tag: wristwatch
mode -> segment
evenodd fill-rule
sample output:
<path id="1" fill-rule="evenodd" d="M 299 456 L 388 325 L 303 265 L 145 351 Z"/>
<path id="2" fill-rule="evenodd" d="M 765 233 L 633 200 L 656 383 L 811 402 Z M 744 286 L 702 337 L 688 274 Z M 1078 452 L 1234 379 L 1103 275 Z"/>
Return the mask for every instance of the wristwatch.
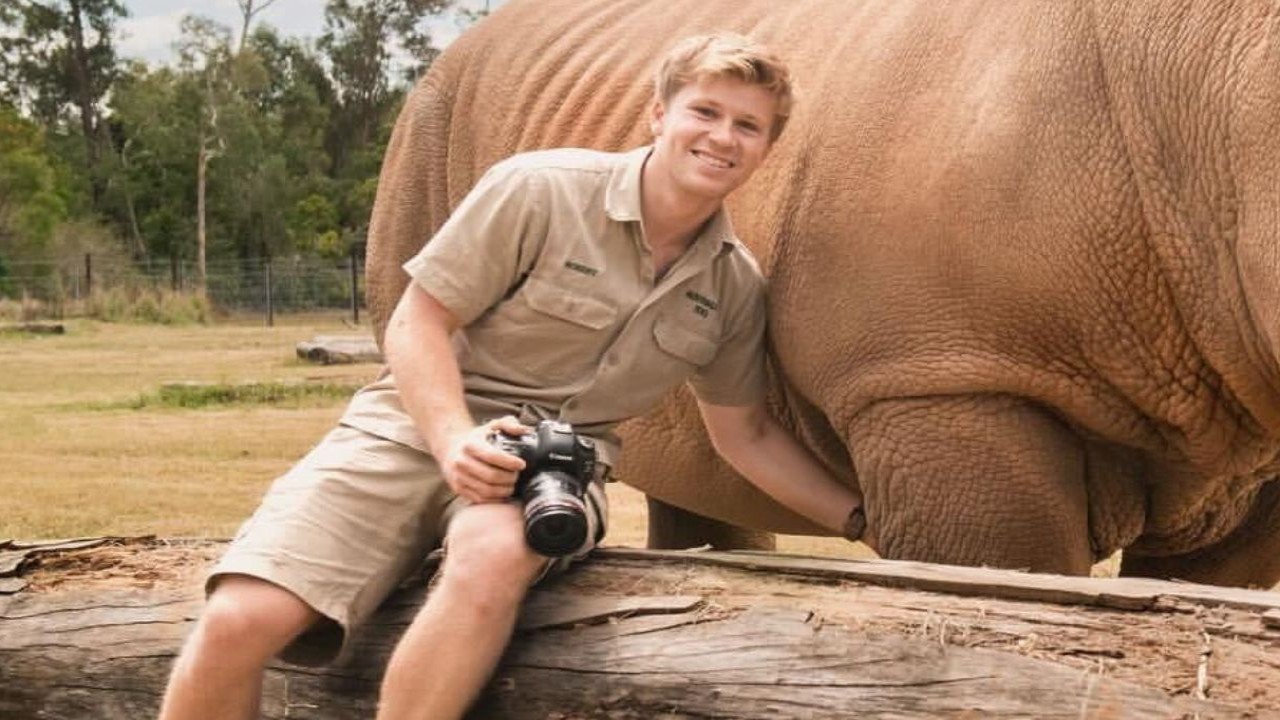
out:
<path id="1" fill-rule="evenodd" d="M 850 512 L 844 523 L 843 532 L 843 537 L 848 540 L 852 541 L 856 541 L 860 540 L 866 528 L 867 523 L 864 509 L 862 504 L 858 503 Z"/>

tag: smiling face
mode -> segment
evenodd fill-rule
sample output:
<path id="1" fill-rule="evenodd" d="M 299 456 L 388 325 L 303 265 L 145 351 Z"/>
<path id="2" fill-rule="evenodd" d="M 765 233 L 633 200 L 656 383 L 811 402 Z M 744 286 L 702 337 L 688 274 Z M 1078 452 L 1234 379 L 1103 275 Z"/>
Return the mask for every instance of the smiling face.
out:
<path id="1" fill-rule="evenodd" d="M 766 88 L 730 77 L 709 77 L 684 86 L 668 100 L 655 100 L 651 125 L 656 141 L 645 180 L 666 183 L 669 190 L 694 196 L 700 200 L 718 202 L 747 180 L 767 155 L 772 143 L 772 133 L 778 101 Z"/>

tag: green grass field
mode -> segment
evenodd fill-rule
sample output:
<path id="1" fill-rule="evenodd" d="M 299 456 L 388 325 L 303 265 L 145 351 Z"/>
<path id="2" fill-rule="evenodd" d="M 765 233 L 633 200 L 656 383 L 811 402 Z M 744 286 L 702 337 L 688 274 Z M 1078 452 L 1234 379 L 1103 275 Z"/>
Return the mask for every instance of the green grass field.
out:
<path id="1" fill-rule="evenodd" d="M 65 336 L 38 336 L 0 333 L 0 538 L 53 538 L 87 536 L 229 537 L 253 509 L 268 483 L 300 457 L 336 422 L 351 391 L 377 374 L 376 365 L 317 366 L 295 359 L 295 343 L 320 335 L 356 333 L 337 315 L 279 317 L 274 328 L 265 328 L 260 317 L 201 325 L 172 326 L 69 321 Z M 612 520 L 608 544 L 643 546 L 646 520 L 642 495 L 624 485 L 610 485 Z M 869 555 L 867 548 L 832 538 L 782 537 L 778 547 L 785 552 L 853 557 Z"/>

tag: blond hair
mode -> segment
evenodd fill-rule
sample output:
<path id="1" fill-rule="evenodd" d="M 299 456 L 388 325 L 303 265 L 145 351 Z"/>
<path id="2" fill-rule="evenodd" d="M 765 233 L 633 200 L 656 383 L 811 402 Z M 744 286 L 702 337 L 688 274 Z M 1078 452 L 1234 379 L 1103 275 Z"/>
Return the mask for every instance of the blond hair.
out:
<path id="1" fill-rule="evenodd" d="M 771 142 L 780 136 L 790 116 L 795 94 L 789 70 L 779 56 L 755 41 L 735 33 L 720 32 L 712 34 L 688 37 L 682 40 L 669 50 L 659 67 L 655 80 L 655 95 L 666 104 L 683 88 L 706 79 L 728 77 L 763 88 L 776 98 L 776 108 L 771 129 Z"/>

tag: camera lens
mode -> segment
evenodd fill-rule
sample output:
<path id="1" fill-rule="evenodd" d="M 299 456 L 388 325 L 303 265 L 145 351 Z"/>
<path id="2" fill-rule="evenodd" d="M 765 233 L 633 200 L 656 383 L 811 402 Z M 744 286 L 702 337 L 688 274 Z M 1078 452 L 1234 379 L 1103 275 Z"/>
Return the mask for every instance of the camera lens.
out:
<path id="1" fill-rule="evenodd" d="M 547 557 L 558 557 L 570 554 L 582 546 L 586 539 L 587 531 L 584 514 L 568 509 L 555 509 L 546 511 L 537 517 L 526 517 L 526 540 L 535 551 Z"/>
<path id="2" fill-rule="evenodd" d="M 586 541 L 588 529 L 585 505 L 575 491 L 578 483 L 565 473 L 552 471 L 539 474 L 530 480 L 524 496 L 525 535 L 529 546 L 540 554 L 549 557 L 558 557 L 570 554 L 581 548 Z"/>

